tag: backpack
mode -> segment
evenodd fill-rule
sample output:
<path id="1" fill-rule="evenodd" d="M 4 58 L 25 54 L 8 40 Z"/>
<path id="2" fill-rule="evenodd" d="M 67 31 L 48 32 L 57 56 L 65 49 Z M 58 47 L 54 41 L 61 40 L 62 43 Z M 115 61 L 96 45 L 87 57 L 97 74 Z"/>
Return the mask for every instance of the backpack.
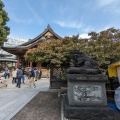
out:
<path id="1" fill-rule="evenodd" d="M 7 75 L 7 73 L 5 71 L 3 77 L 6 77 Z"/>

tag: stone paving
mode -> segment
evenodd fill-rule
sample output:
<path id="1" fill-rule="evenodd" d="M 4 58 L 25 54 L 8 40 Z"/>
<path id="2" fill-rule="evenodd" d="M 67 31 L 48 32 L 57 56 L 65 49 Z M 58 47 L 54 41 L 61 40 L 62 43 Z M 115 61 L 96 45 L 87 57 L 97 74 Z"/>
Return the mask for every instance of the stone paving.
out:
<path id="1" fill-rule="evenodd" d="M 61 120 L 61 101 L 62 97 L 58 97 L 58 92 L 50 91 L 44 92 L 46 91 L 42 91 L 40 92 L 29 102 L 25 105 L 26 106 L 22 108 L 11 120 Z"/>
<path id="2" fill-rule="evenodd" d="M 27 85 L 23 84 L 21 84 L 21 88 L 17 88 L 15 84 L 12 84 L 12 79 L 7 80 L 8 85 L 6 88 L 5 86 L 0 84 L 0 120 L 9 120 L 15 117 L 12 117 L 19 113 L 20 110 L 25 106 L 26 106 L 27 103 L 32 100 L 32 98 L 36 96 L 40 91 L 55 92 L 61 93 L 60 92 L 62 91 L 60 90 L 49 90 L 49 84 L 50 86 L 49 79 L 47 78 L 42 78 L 42 79 L 35 82 L 36 84 L 36 88 L 31 88 L 33 87 L 29 88 L 25 86 Z M 61 111 L 61 120 L 69 120 L 65 118 L 64 119 L 63 111 L 62 107 L 64 106 L 61 103 L 61 110 L 58 111 Z M 120 114 L 116 112 L 115 111 L 115 116 L 116 120 L 120 120 Z M 51 107 L 54 102 L 53 103 L 51 99 Z M 60 97 L 58 93 L 58 99 L 59 101 L 59 97 Z M 53 111 L 55 109 L 54 107 Z M 44 97 L 41 99 L 42 100 Z M 60 101 L 59 104 L 60 106 Z M 52 116 L 54 116 L 53 114 Z M 48 118 L 47 120 L 49 120 Z M 56 99 L 57 101 L 57 98 Z M 27 117 L 26 118 L 27 120 Z"/>
<path id="3" fill-rule="evenodd" d="M 12 84 L 12 78 L 10 78 L 7 82 L 8 86 L 6 88 L 4 85 L 0 84 L 0 120 L 9 120 L 19 111 L 35 96 L 41 91 L 48 91 L 49 89 L 49 78 L 42 78 L 42 79 L 35 82 L 36 84 L 36 88 L 32 88 L 31 86 L 31 88 L 27 87 L 26 86 L 25 84 L 21 84 L 21 88 L 17 88 L 16 85 L 17 84 Z"/>

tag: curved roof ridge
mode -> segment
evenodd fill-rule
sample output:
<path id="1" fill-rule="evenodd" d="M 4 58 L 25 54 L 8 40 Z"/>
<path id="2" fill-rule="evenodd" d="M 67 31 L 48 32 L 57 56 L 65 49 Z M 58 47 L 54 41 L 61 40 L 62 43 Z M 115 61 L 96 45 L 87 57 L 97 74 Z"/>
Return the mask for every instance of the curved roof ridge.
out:
<path id="1" fill-rule="evenodd" d="M 53 31 L 53 30 L 49 24 L 48 24 L 47 28 L 39 35 L 36 37 L 27 42 L 20 45 L 20 46 L 27 45 L 34 42 L 38 39 L 42 37 L 42 35 L 46 33 L 48 31 L 49 31 L 54 34 L 54 35 L 60 39 L 62 39 L 62 37 L 61 37 Z"/>

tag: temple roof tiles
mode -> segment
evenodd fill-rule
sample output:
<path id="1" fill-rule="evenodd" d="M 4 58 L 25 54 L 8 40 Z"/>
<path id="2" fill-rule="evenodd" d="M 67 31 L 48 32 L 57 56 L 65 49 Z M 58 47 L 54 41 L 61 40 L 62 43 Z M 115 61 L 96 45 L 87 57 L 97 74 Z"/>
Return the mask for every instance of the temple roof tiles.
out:
<path id="1" fill-rule="evenodd" d="M 43 41 L 43 39 L 41 39 L 43 35 L 49 31 L 50 32 L 59 39 L 62 39 L 62 37 L 61 37 L 53 31 L 54 30 L 50 27 L 49 23 L 47 27 L 40 35 L 39 35 L 33 39 L 32 39 L 27 42 L 20 45 L 21 46 L 25 46 L 31 43 L 33 43 L 38 40 L 41 41 Z"/>
<path id="2" fill-rule="evenodd" d="M 26 50 L 24 51 L 20 51 L 23 52 L 24 52 L 28 49 L 30 48 L 34 48 L 32 47 L 39 45 L 37 44 L 45 40 L 50 39 L 54 39 L 54 38 L 45 38 L 45 34 L 48 34 L 46 33 L 54 35 L 55 38 L 56 39 L 60 39 L 61 41 L 62 37 L 61 37 L 52 30 L 54 29 L 51 28 L 49 24 L 48 24 L 47 28 L 39 35 L 33 39 L 29 40 L 29 41 L 17 46 L 12 46 L 2 47 L 2 49 L 8 52 L 16 55 L 17 54 L 19 53 L 15 51 L 17 50 L 21 50 L 19 49 Z"/>

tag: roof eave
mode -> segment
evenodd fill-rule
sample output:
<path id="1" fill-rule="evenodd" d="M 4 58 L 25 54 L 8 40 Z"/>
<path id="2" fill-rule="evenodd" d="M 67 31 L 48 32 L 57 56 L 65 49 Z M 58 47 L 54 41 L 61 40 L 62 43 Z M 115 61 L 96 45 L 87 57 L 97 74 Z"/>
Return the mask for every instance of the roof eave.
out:
<path id="1" fill-rule="evenodd" d="M 30 44 L 30 43 L 34 42 L 40 38 L 47 32 L 49 31 L 55 35 L 58 39 L 62 39 L 62 37 L 61 37 L 53 31 L 53 30 L 48 24 L 48 27 L 39 35 L 33 39 L 25 43 L 21 44 L 21 46 Z"/>

